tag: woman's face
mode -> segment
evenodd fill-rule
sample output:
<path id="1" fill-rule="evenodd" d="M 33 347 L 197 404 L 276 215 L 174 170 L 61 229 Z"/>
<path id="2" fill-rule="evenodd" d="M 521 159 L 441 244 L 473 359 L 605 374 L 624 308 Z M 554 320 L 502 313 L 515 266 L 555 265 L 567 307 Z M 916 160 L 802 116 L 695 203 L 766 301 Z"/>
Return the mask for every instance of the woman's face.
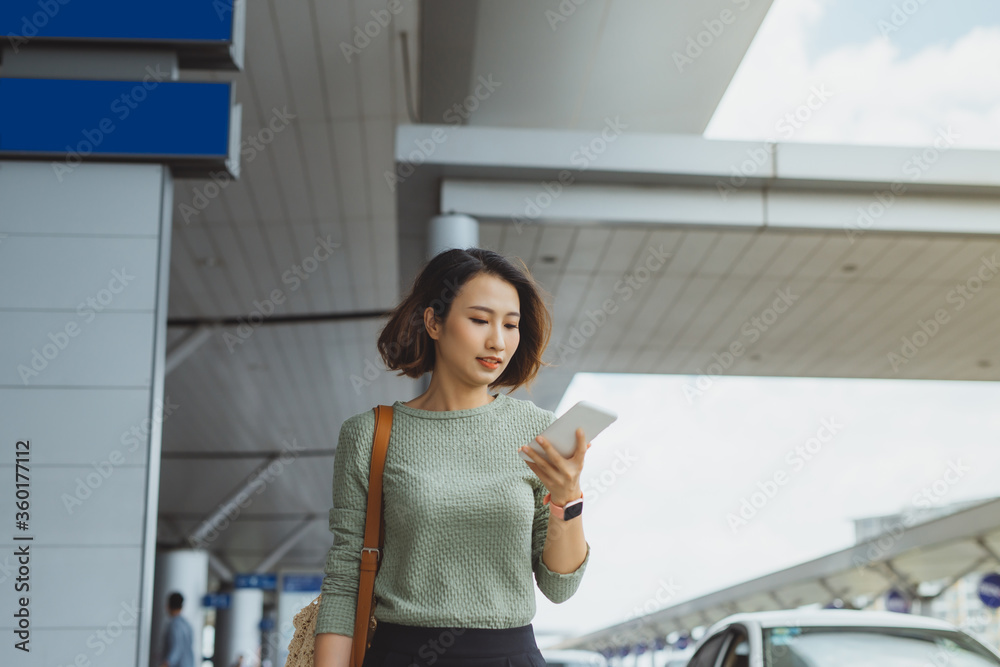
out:
<path id="1" fill-rule="evenodd" d="M 492 275 L 478 274 L 463 286 L 454 301 L 443 327 L 426 318 L 429 335 L 438 342 L 436 369 L 447 368 L 447 373 L 472 386 L 488 385 L 497 379 L 507 367 L 519 343 L 519 298 L 516 289 L 510 284 Z M 480 358 L 495 357 L 501 361 L 495 366 L 483 363 Z"/>

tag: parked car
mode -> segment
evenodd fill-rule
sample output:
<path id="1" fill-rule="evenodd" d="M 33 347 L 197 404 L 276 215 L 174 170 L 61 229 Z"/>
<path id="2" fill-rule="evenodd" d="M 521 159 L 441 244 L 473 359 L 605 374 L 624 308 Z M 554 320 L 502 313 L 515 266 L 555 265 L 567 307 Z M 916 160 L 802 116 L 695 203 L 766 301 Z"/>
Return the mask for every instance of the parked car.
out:
<path id="1" fill-rule="evenodd" d="M 893 612 L 824 609 L 820 610 L 784 610 L 733 614 L 712 625 L 700 639 L 688 667 L 883 667 L 926 667 L 934 665 L 953 667 L 1000 667 L 1000 653 L 947 622 L 933 618 Z"/>
<path id="2" fill-rule="evenodd" d="M 548 667 L 607 667 L 607 661 L 605 657 L 599 653 L 591 651 L 581 650 L 571 650 L 541 649 L 541 652 L 546 661 Z"/>
<path id="3" fill-rule="evenodd" d="M 663 667 L 687 667 L 694 652 L 694 646 L 689 645 L 682 649 L 672 649 L 668 654 Z"/>

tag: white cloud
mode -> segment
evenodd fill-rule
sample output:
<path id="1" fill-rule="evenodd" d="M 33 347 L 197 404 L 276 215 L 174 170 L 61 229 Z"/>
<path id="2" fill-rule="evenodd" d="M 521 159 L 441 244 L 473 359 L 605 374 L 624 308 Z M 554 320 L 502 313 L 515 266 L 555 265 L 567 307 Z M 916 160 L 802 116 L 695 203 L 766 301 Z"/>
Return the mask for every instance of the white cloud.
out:
<path id="1" fill-rule="evenodd" d="M 938 130 L 951 125 L 959 136 L 956 145 L 968 148 L 1000 148 L 1000 67 L 1000 27 L 976 27 L 949 46 L 929 46 L 905 58 L 889 38 L 876 37 L 865 43 L 840 46 L 809 63 L 806 45 L 811 23 L 821 20 L 826 2 L 819 0 L 776 0 L 705 132 L 705 137 L 716 138 L 889 145 L 919 145 L 931 142 Z M 822 86 L 833 95 L 816 109 L 800 108 L 800 122 L 779 126 L 785 116 L 808 102 L 813 88 Z"/>

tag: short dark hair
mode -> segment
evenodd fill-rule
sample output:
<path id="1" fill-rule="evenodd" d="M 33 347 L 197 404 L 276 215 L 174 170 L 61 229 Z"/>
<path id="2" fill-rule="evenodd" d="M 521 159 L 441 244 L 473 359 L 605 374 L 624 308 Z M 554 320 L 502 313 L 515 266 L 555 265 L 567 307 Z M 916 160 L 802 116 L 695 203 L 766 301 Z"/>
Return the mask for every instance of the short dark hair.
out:
<path id="1" fill-rule="evenodd" d="M 169 595 L 168 602 L 168 606 L 170 610 L 180 610 L 182 607 L 184 598 L 180 592 L 174 592 Z"/>
<path id="2" fill-rule="evenodd" d="M 435 368 L 435 341 L 428 335 L 424 322 L 424 310 L 432 306 L 436 318 L 442 322 L 446 320 L 456 295 L 468 281 L 480 274 L 492 275 L 512 285 L 518 293 L 520 318 L 520 340 L 516 351 L 502 374 L 489 387 L 517 387 L 532 383 L 541 366 L 552 366 L 540 359 L 551 337 L 552 320 L 546 301 L 551 301 L 551 295 L 536 282 L 524 262 L 518 258 L 519 267 L 495 251 L 473 247 L 464 249 L 457 248 L 442 251 L 426 263 L 415 280 L 410 291 L 390 314 L 389 320 L 379 335 L 377 347 L 388 369 L 401 371 L 397 375 L 418 378 Z"/>

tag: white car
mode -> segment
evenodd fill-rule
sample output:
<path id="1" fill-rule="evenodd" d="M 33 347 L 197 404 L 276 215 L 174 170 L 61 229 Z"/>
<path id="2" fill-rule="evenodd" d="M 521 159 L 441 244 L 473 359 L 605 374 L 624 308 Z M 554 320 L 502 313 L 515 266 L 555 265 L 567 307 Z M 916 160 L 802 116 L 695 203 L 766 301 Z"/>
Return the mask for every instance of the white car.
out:
<path id="1" fill-rule="evenodd" d="M 607 667 L 607 660 L 599 653 L 591 651 L 581 650 L 572 650 L 540 649 L 548 667 Z"/>
<path id="2" fill-rule="evenodd" d="M 684 649 L 673 649 L 668 653 L 663 667 L 687 667 L 694 652 L 694 646 L 689 644 Z"/>
<path id="3" fill-rule="evenodd" d="M 940 665 L 950 667 L 1000 667 L 1000 653 L 947 622 L 927 617 L 891 612 L 832 609 L 750 612 L 733 614 L 712 625 L 700 639 L 687 667 L 930 667 Z"/>

